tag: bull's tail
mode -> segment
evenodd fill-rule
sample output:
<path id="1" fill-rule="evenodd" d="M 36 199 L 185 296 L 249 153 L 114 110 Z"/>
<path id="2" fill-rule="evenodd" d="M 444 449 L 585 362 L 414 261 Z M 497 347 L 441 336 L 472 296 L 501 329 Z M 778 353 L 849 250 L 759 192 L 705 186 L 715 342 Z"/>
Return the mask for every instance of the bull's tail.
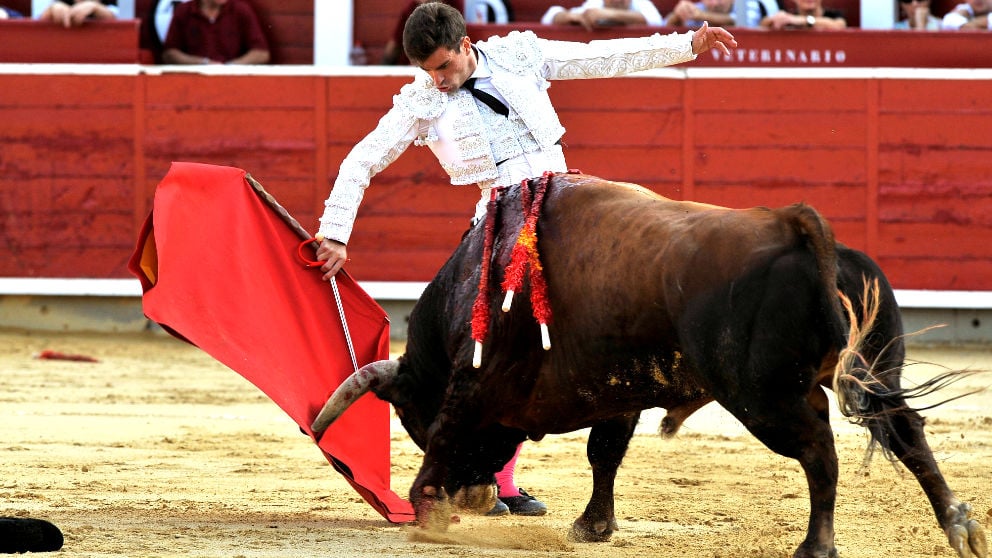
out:
<path id="1" fill-rule="evenodd" d="M 876 278 L 873 287 L 866 282 L 864 292 L 861 297 L 863 308 L 855 309 L 852 302 L 838 287 L 838 267 L 836 243 L 831 227 L 814 208 L 800 202 L 782 210 L 789 218 L 793 228 L 801 236 L 813 252 L 823 288 L 823 306 L 826 311 L 827 318 L 824 322 L 838 346 L 842 345 L 833 374 L 832 385 L 842 414 L 859 422 L 869 414 L 873 406 L 870 396 L 878 391 L 871 385 L 875 383 L 872 368 L 862 355 L 862 350 L 875 324 L 879 310 L 879 285 Z M 848 319 L 845 326 L 844 318 L 845 313 Z"/>
<path id="2" fill-rule="evenodd" d="M 863 294 L 861 298 L 863 306 L 862 311 L 864 318 L 860 321 L 851 300 L 843 292 L 838 291 L 839 299 L 848 318 L 849 328 L 847 344 L 839 353 L 833 376 L 832 386 L 837 398 L 837 403 L 842 414 L 859 422 L 871 407 L 867 396 L 873 392 L 874 378 L 872 367 L 862 355 L 862 349 L 877 318 L 879 310 L 879 284 L 877 278 L 872 282 L 865 281 Z"/>
<path id="3" fill-rule="evenodd" d="M 896 425 L 906 421 L 906 416 L 916 416 L 920 412 L 983 390 L 979 389 L 966 392 L 923 407 L 911 407 L 906 401 L 928 396 L 968 376 L 985 372 L 980 370 L 948 370 L 909 388 L 900 387 L 903 363 L 899 362 L 894 368 L 886 368 L 878 363 L 885 361 L 886 346 L 872 362 L 865 358 L 863 350 L 871 335 L 881 307 L 881 292 L 878 277 L 871 281 L 865 280 L 860 309 L 842 292 L 838 293 L 850 325 L 847 345 L 840 351 L 833 375 L 833 387 L 841 413 L 855 423 L 868 429 L 871 434 L 871 442 L 867 450 L 865 464 L 869 462 L 877 443 L 887 459 L 895 462 L 898 458 L 897 446 L 904 452 L 913 444 L 913 440 L 893 439 L 906 433 Z M 897 339 L 889 339 L 888 344 L 896 343 Z"/>
<path id="4" fill-rule="evenodd" d="M 821 291 L 825 299 L 822 304 L 827 316 L 825 324 L 841 350 L 833 373 L 832 384 L 841 412 L 855 421 L 863 424 L 878 406 L 877 394 L 881 392 L 875 385 L 884 385 L 875 378 L 873 368 L 862 355 L 864 346 L 875 325 L 879 310 L 879 285 L 876 278 L 873 287 L 866 284 L 861 300 L 863 308 L 854 308 L 853 302 L 838 289 L 838 260 L 836 243 L 831 227 L 816 210 L 805 204 L 800 203 L 781 209 L 789 218 L 794 230 L 801 235 L 814 254 L 823 289 Z M 844 321 L 845 313 L 848 319 Z"/>

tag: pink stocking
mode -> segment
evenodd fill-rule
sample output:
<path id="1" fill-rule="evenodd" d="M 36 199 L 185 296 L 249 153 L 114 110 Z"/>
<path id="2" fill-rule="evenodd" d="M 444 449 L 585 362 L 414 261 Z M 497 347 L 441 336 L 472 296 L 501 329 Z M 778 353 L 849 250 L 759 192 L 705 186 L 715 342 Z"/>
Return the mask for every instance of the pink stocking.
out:
<path id="1" fill-rule="evenodd" d="M 512 497 L 520 495 L 519 490 L 514 482 L 514 473 L 516 462 L 523 444 L 518 445 L 512 458 L 507 462 L 502 470 L 495 475 L 497 484 L 499 488 L 498 497 Z"/>

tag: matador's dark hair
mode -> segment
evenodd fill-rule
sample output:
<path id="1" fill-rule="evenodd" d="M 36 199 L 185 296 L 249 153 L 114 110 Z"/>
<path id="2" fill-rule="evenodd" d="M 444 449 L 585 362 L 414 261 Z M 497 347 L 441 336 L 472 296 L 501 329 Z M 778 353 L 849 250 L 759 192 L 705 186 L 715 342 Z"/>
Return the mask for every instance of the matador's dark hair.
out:
<path id="1" fill-rule="evenodd" d="M 457 50 L 461 41 L 467 34 L 465 21 L 460 11 L 453 7 L 442 2 L 427 2 L 417 7 L 406 21 L 403 33 L 403 49 L 412 63 L 420 63 L 426 60 L 439 48 L 445 48 L 449 50 Z"/>

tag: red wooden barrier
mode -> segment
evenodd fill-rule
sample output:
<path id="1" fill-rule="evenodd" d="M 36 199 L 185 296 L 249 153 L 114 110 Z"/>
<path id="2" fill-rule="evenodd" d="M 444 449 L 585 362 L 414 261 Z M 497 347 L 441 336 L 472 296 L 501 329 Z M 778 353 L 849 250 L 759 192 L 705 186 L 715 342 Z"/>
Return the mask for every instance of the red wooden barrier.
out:
<path id="1" fill-rule="evenodd" d="M 50 23 L 25 18 L 0 21 L 0 63 L 137 63 L 141 61 L 139 46 L 139 20 L 89 21 L 79 27 L 68 29 Z"/>
<path id="2" fill-rule="evenodd" d="M 992 74 L 979 69 L 966 72 L 767 70 L 760 72 L 703 68 L 612 80 L 555 82 L 550 91 L 567 131 L 564 140 L 569 166 L 606 178 L 641 183 L 665 195 L 738 207 L 783 205 L 805 199 L 832 221 L 840 240 L 875 255 L 898 289 L 992 290 L 992 206 L 989 202 L 992 116 Z M 155 187 L 173 161 L 194 161 L 245 168 L 312 230 L 337 169 L 350 148 L 374 126 L 409 75 L 299 75 L 274 68 L 249 74 L 230 69 L 214 73 L 133 71 L 125 76 L 35 73 L 0 67 L 0 277 L 130 277 L 124 268 Z M 428 149 L 414 147 L 374 180 L 362 207 L 352 243 L 350 271 L 361 281 L 428 281 L 461 237 L 478 194 L 474 186 L 451 187 Z"/>

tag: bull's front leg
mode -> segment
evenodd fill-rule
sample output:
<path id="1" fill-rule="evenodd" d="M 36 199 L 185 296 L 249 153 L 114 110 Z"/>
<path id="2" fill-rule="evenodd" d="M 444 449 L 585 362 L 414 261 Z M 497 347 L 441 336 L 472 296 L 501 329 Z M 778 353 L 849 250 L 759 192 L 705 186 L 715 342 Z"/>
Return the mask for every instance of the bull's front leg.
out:
<path id="1" fill-rule="evenodd" d="M 442 456 L 445 452 L 445 444 L 431 442 L 428 446 L 420 469 L 410 489 L 409 498 L 414 509 L 418 525 L 423 528 L 438 531 L 446 530 L 451 521 L 451 504 L 447 494 L 443 487 L 447 474 L 447 460 Z"/>
<path id="2" fill-rule="evenodd" d="M 614 509 L 614 485 L 617 471 L 625 454 L 639 417 L 639 413 L 633 413 L 605 422 L 598 423 L 592 427 L 587 445 L 587 457 L 592 467 L 593 481 L 593 489 L 591 497 L 583 514 L 574 522 L 569 536 L 573 540 L 581 542 L 604 542 L 610 539 L 614 531 L 618 530 Z"/>

